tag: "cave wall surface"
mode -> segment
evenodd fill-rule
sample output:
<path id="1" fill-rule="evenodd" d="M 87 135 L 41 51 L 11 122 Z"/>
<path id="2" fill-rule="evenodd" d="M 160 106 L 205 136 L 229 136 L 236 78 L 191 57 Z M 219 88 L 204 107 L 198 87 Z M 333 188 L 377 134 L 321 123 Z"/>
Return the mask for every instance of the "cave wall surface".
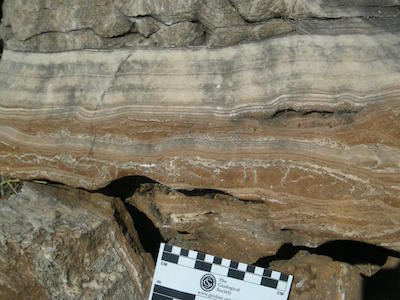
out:
<path id="1" fill-rule="evenodd" d="M 183 246 L 250 263 L 262 257 L 273 255 L 285 244 L 313 247 L 335 240 L 359 241 L 400 252 L 400 2 L 396 0 L 311 0 L 214 0 L 100 0 L 84 1 L 4 0 L 0 32 L 5 48 L 0 63 L 0 174 L 24 180 L 40 179 L 66 184 L 73 194 L 79 188 L 94 191 L 126 176 L 144 176 L 157 182 L 137 189 L 126 201 L 152 222 L 164 240 Z M 151 273 L 152 264 L 145 263 L 147 255 L 131 223 L 131 236 L 136 254 L 134 266 Z M 38 290 L 51 297 L 51 287 L 26 272 L 27 277 Z M 146 293 L 132 282 L 132 289 L 139 299 Z M 13 293 L 18 289 L 8 277 L 6 292 Z M 15 241 L 12 249 L 2 246 L 11 256 L 19 246 Z M 337 268 L 352 268 L 334 263 L 326 278 Z M 118 221 L 108 221 L 113 230 L 117 231 Z M 12 263 L 3 261 L 3 268 L 13 268 Z M 359 285 L 359 277 L 355 272 L 352 281 Z M 26 184 L 22 192 L 37 188 Z M 294 295 L 310 295 L 300 289 Z M 37 259 L 30 253 L 28 264 Z M 215 246 L 214 240 L 222 241 L 220 246 Z"/>

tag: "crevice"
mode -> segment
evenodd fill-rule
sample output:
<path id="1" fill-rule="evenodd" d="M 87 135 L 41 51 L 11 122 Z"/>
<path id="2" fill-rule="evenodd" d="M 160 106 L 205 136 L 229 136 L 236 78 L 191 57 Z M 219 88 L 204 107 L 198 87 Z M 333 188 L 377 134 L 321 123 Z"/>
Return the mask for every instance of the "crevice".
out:
<path id="1" fill-rule="evenodd" d="M 281 260 L 289 260 L 295 256 L 298 252 L 304 250 L 310 253 L 329 257 L 335 261 L 343 262 L 355 265 L 368 265 L 383 266 L 389 256 L 400 258 L 400 253 L 395 251 L 371 244 L 357 241 L 347 240 L 335 240 L 323 244 L 315 248 L 304 246 L 295 246 L 290 243 L 285 244 L 279 249 L 275 255 L 263 257 L 257 260 L 254 264 L 263 267 L 268 267 L 272 261 Z M 140 241 L 145 251 L 150 253 L 156 261 L 160 242 L 167 242 L 162 236 L 160 231 L 146 214 L 135 207 L 127 203 L 126 199 L 132 196 L 136 192 L 145 192 L 151 190 L 156 186 L 164 187 L 166 192 L 173 190 L 147 177 L 141 176 L 128 176 L 115 180 L 103 188 L 92 192 L 101 193 L 108 196 L 117 197 L 121 198 L 133 221 L 135 229 L 137 230 Z M 208 189 L 202 189 L 186 190 L 180 189 L 176 191 L 190 197 L 208 197 L 206 198 L 230 197 L 234 200 L 243 201 L 247 203 L 252 203 L 251 200 L 238 199 L 220 190 Z M 185 230 L 182 230 L 177 232 L 183 236 L 191 233 Z M 285 228 L 281 231 L 290 231 L 290 229 Z M 206 213 L 213 213 L 211 210 Z M 57 184 L 52 182 L 47 184 Z M 118 222 L 118 216 L 116 218 Z"/>
<path id="2" fill-rule="evenodd" d="M 210 189 L 194 189 L 190 190 L 178 189 L 176 191 L 190 197 L 198 197 L 215 198 L 217 194 L 218 195 L 228 196 L 233 197 L 233 196 L 228 193 L 225 192 L 220 190 Z"/>
<path id="3" fill-rule="evenodd" d="M 231 7 L 243 21 L 244 25 L 220 26 L 215 28 L 232 28 L 233 32 L 236 26 L 251 25 L 251 26 L 277 19 L 281 19 L 293 26 L 296 31 L 308 34 L 307 30 L 300 27 L 295 22 L 305 20 L 334 20 L 360 18 L 371 19 L 390 19 L 398 17 L 397 15 L 391 16 L 370 16 L 367 14 L 362 14 L 351 16 L 343 16 L 325 17 L 321 16 L 295 17 L 294 13 L 297 1 L 294 1 L 292 7 L 288 7 L 288 11 L 287 14 L 279 13 L 272 15 L 267 14 L 266 18 L 262 18 L 255 20 L 250 20 L 245 16 L 241 14 L 239 9 L 232 0 L 227 0 L 226 5 Z M 108 36 L 104 36 L 98 33 L 91 27 L 86 27 L 63 31 L 46 31 L 35 34 L 21 41 L 21 42 L 25 42 L 31 39 L 47 33 L 68 33 L 80 31 L 90 31 L 99 38 L 103 40 L 103 44 L 100 48 L 95 48 L 92 50 L 109 50 L 114 49 L 112 43 L 106 43 L 108 41 L 126 36 L 133 33 L 132 28 L 135 24 L 132 24 L 131 30 L 110 37 Z M 176 21 L 167 22 L 161 17 L 150 13 L 141 15 L 127 15 L 118 7 L 114 6 L 114 8 L 121 13 L 121 15 L 128 19 L 148 17 L 155 20 L 164 26 L 169 26 L 183 22 L 188 22 L 199 23 L 206 27 L 205 24 L 202 24 L 198 17 L 190 17 Z M 392 8 L 400 10 L 400 6 L 394 5 L 383 6 L 377 5 L 359 5 L 360 8 L 383 8 Z M 189 45 L 183 47 L 188 48 L 199 46 L 207 46 L 206 39 L 204 39 L 203 42 L 198 45 Z M 53 50 L 42 50 L 39 52 L 52 53 L 66 51 L 62 49 Z M 164 46 L 158 47 L 155 44 L 155 47 L 149 46 L 144 46 L 144 48 L 154 49 L 169 48 Z M 251 41 L 245 38 L 235 43 L 235 45 L 245 43 Z M 132 47 L 123 43 L 118 47 L 125 49 L 131 49 Z M 38 49 L 30 49 L 29 46 L 26 50 L 20 52 L 38 51 Z M 226 47 L 233 46 L 229 44 L 225 44 L 227 45 L 215 46 L 215 48 Z M 188 13 L 199 10 L 199 7 L 194 9 L 187 12 Z M 139 33 L 138 34 L 145 39 L 151 38 L 150 36 L 146 37 Z M 135 46 L 138 48 L 141 48 L 140 44 Z M 181 12 L 178 14 L 185 14 L 185 12 Z M 84 49 L 93 49 L 89 47 Z M 74 49 L 78 51 L 83 49 Z M 348 7 L 347 5 L 343 5 L 341 6 Z M 180 47 L 171 47 L 174 48 L 182 48 Z M 261 39 L 267 39 L 267 37 Z"/>
<path id="4" fill-rule="evenodd" d="M 157 260 L 158 251 L 161 242 L 166 242 L 161 235 L 160 231 L 146 215 L 146 214 L 142 212 L 135 207 L 127 204 L 124 200 L 125 206 L 132 218 L 135 228 L 137 232 L 142 246 L 146 252 L 150 253 L 155 261 Z"/>
<path id="5" fill-rule="evenodd" d="M 400 262 L 397 267 L 385 269 L 380 270 L 371 277 L 364 277 L 363 282 L 363 300 L 382 300 L 380 299 L 389 300 L 398 300 L 400 296 Z"/>
<path id="6" fill-rule="evenodd" d="M 104 89 L 97 102 L 93 117 L 94 118 L 95 118 L 98 111 L 103 105 L 104 98 L 107 93 L 114 84 L 117 78 L 119 73 L 123 66 L 126 62 L 132 56 L 133 52 L 134 51 L 130 51 L 127 56 L 122 59 L 112 77 L 107 85 Z M 93 138 L 89 151 L 89 156 L 90 158 L 93 154 L 94 147 L 97 139 L 97 134 L 94 126 L 92 120 L 90 122 L 90 131 L 92 132 Z"/>
<path id="7" fill-rule="evenodd" d="M 4 47 L 4 43 L 2 38 L 0 36 L 0 60 L 1 58 L 3 53 Z M 3 0 L 0 0 L 0 19 L 2 23 L 3 19 L 2 21 L 3 18 Z M 2 26 L 1 24 L 0 26 Z"/>
<path id="8" fill-rule="evenodd" d="M 246 24 L 252 24 L 255 23 L 249 20 L 244 16 L 242 15 L 237 7 L 232 1 L 233 0 L 227 0 L 227 3 L 228 1 L 230 5 L 237 13 Z"/>
<path id="9" fill-rule="evenodd" d="M 26 42 L 43 35 L 54 33 L 57 34 L 67 34 L 75 32 L 89 31 L 93 33 L 95 35 L 100 38 L 106 38 L 102 36 L 94 31 L 93 28 L 88 27 L 84 27 L 82 28 L 73 29 L 66 31 L 56 31 L 58 30 L 43 31 L 36 34 L 30 36 L 22 40 L 19 41 L 24 42 Z M 120 36 L 111 37 L 114 38 L 120 37 L 126 35 L 126 32 L 125 34 L 121 34 Z"/>
<path id="10" fill-rule="evenodd" d="M 178 233 L 184 235 L 188 235 L 191 233 L 185 230 L 177 230 Z"/>
<path id="11" fill-rule="evenodd" d="M 154 261 L 156 261 L 158 253 L 159 246 L 161 242 L 166 242 L 161 235 L 160 231 L 146 215 L 135 207 L 130 205 L 126 202 L 126 198 L 130 197 L 135 193 L 138 188 L 147 184 L 156 184 L 158 183 L 147 177 L 141 176 L 127 176 L 113 181 L 103 188 L 93 191 L 82 188 L 77 189 L 92 193 L 99 193 L 111 197 L 120 198 L 127 211 L 132 219 L 133 225 L 138 235 L 141 244 L 144 250 L 152 255 Z M 130 238 L 128 229 L 118 209 L 115 209 L 114 215 L 113 215 L 121 230 L 124 235 Z M 62 189 L 69 189 L 70 187 L 61 183 L 52 181 L 45 179 L 38 179 L 36 180 L 32 180 L 26 181 L 35 183 L 53 186 Z"/>
<path id="12" fill-rule="evenodd" d="M 128 230 L 125 223 L 124 222 L 121 216 L 119 211 L 116 209 L 115 208 L 114 214 L 114 216 L 113 214 L 115 220 L 121 229 L 122 232 L 124 236 L 127 236 Z"/>
<path id="13" fill-rule="evenodd" d="M 367 276 L 360 271 L 360 275 L 362 278 L 362 300 L 395 300 L 399 299 L 400 291 L 400 253 L 392 250 L 366 243 L 354 241 L 337 240 L 325 243 L 316 248 L 312 248 L 304 246 L 294 246 L 291 244 L 286 244 L 281 247 L 275 255 L 261 258 L 253 264 L 262 267 L 269 267 L 271 262 L 279 260 L 289 260 L 295 256 L 298 252 L 304 250 L 310 253 L 330 257 L 334 261 L 347 263 L 361 267 L 362 265 L 373 266 L 379 266 L 379 270 L 371 276 Z M 386 266 L 389 257 L 396 258 L 393 260 L 397 261 L 397 266 L 391 267 Z"/>
<path id="14" fill-rule="evenodd" d="M 94 192 L 101 193 L 108 196 L 117 197 L 121 198 L 123 200 L 132 196 L 139 187 L 144 184 L 157 184 L 157 182 L 147 177 L 141 176 L 127 176 L 115 180 L 106 186 Z"/>
<path id="15" fill-rule="evenodd" d="M 335 115 L 351 115 L 355 114 L 359 112 L 359 110 L 350 110 L 350 109 L 334 111 L 332 110 L 318 110 L 314 109 L 308 110 L 297 110 L 290 108 L 286 109 L 284 109 L 278 110 L 271 115 L 271 119 L 289 116 L 290 115 L 309 116 L 314 115 L 318 115 L 322 117 L 327 117 Z"/>
<path id="16" fill-rule="evenodd" d="M 158 251 L 160 243 L 165 241 L 161 235 L 160 231 L 146 215 L 135 207 L 127 203 L 126 199 L 132 196 L 137 190 L 139 188 L 148 184 L 157 184 L 157 182 L 147 177 L 141 176 L 128 176 L 115 180 L 103 188 L 96 191 L 94 191 L 108 196 L 120 198 L 124 204 L 126 209 L 131 217 L 134 226 L 138 235 L 141 244 L 144 250 L 152 255 L 155 262 L 157 259 Z"/>
<path id="17" fill-rule="evenodd" d="M 289 260 L 295 256 L 300 251 L 304 250 L 310 253 L 329 257 L 336 261 L 348 263 L 353 265 L 358 264 L 370 264 L 383 266 L 389 256 L 400 258 L 400 253 L 393 250 L 391 250 L 378 246 L 362 242 L 347 240 L 336 240 L 334 241 L 327 242 L 315 248 L 304 246 L 295 246 L 290 243 L 285 244 L 279 249 L 275 255 L 265 257 L 261 258 L 255 262 L 255 265 L 263 267 L 269 266 L 272 261 L 281 260 Z"/>
<path id="18" fill-rule="evenodd" d="M 105 88 L 99 99 L 97 103 L 96 110 L 96 111 L 100 108 L 102 107 L 104 98 L 107 93 L 109 90 L 113 85 L 118 76 L 118 75 L 121 70 L 123 66 L 129 59 L 132 56 L 133 52 L 132 50 L 131 52 L 129 52 L 127 56 L 122 59 L 117 68 L 113 76 L 108 84 Z"/>

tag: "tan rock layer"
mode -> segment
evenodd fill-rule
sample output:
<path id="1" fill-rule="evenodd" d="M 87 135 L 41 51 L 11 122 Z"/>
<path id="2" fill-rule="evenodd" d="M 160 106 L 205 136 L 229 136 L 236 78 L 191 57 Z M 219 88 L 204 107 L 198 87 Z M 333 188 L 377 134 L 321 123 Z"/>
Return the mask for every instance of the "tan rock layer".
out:
<path id="1" fill-rule="evenodd" d="M 278 198 L 274 201 L 267 202 L 259 201 L 243 201 L 228 195 L 221 195 L 187 196 L 181 193 L 156 185 L 142 185 L 139 190 L 128 199 L 128 203 L 137 207 L 140 211 L 144 212 L 159 230 L 164 239 L 180 246 L 207 252 L 237 260 L 253 263 L 261 257 L 274 255 L 283 244 L 306 245 L 310 247 L 315 247 L 331 240 L 352 240 L 364 242 L 400 250 L 399 244 L 400 208 L 374 201 L 334 200 L 334 199 L 306 201 L 302 198 L 296 199 Z"/>
<path id="2" fill-rule="evenodd" d="M 294 275 L 292 286 L 289 299 L 298 300 L 314 299 L 318 300 L 329 299 L 363 299 L 363 280 L 357 268 L 346 263 L 334 261 L 328 257 L 310 254 L 305 251 L 301 251 L 294 257 L 287 261 L 276 261 L 271 264 L 271 268 Z"/>

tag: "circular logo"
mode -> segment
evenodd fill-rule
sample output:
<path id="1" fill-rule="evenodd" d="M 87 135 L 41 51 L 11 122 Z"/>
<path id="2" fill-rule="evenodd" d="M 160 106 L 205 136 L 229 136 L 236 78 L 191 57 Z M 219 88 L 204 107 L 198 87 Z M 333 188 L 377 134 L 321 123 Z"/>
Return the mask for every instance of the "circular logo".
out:
<path id="1" fill-rule="evenodd" d="M 216 285 L 216 278 L 211 274 L 206 274 L 201 278 L 200 283 L 201 288 L 205 291 L 208 292 L 212 291 L 214 289 Z"/>

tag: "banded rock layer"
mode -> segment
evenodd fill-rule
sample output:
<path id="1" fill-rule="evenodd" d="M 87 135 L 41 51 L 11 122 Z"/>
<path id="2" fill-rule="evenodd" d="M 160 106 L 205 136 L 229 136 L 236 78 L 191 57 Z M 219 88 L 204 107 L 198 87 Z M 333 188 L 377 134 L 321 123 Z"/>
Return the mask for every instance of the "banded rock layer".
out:
<path id="1" fill-rule="evenodd" d="M 314 238 L 323 230 L 325 238 L 367 240 L 395 250 L 400 250 L 400 175 L 400 107 L 399 103 L 400 89 L 400 36 L 397 30 L 388 31 L 377 25 L 349 20 L 355 27 L 316 28 L 315 34 L 293 34 L 259 42 L 218 49 L 178 49 L 162 50 L 126 49 L 110 51 L 74 51 L 50 54 L 17 52 L 6 50 L 0 63 L 0 172 L 23 179 L 41 178 L 89 189 L 97 189 L 120 177 L 141 174 L 175 189 L 212 189 L 226 192 L 238 198 L 261 201 L 275 217 L 274 226 L 279 229 L 297 229 L 309 236 L 313 246 L 323 241 Z M 370 236 L 363 235 L 372 227 Z"/>
<path id="2" fill-rule="evenodd" d="M 330 241 L 339 240 L 354 240 L 395 249 L 399 248 L 398 230 L 399 224 L 399 211 L 384 205 L 379 206 L 378 202 L 369 204 L 364 201 L 353 207 L 347 203 L 354 200 L 333 201 L 322 208 L 324 201 L 304 202 L 300 204 L 293 201 L 276 200 L 280 202 L 247 201 L 235 198 L 231 196 L 212 192 L 196 195 L 174 191 L 158 185 L 144 184 L 126 201 L 145 214 L 159 230 L 164 239 L 180 246 L 214 254 L 251 263 L 257 262 L 258 258 L 275 255 L 282 246 L 289 243 L 300 246 L 316 247 Z"/>

